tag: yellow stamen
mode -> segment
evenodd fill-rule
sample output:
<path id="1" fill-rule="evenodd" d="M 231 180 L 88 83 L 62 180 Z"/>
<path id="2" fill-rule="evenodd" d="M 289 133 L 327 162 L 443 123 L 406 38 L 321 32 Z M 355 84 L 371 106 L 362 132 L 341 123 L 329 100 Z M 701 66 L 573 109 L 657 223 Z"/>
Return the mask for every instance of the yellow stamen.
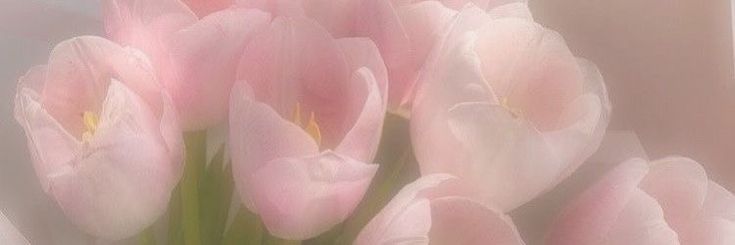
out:
<path id="1" fill-rule="evenodd" d="M 322 136 L 321 135 L 320 129 L 315 119 L 315 115 L 313 112 L 310 114 L 310 118 L 305 128 L 306 132 L 313 137 L 317 144 L 321 145 Z"/>
<path id="2" fill-rule="evenodd" d="M 522 114 L 523 114 L 521 109 L 513 107 L 510 105 L 509 100 L 507 97 L 503 97 L 500 101 L 501 106 L 510 112 L 514 117 L 518 118 L 522 116 Z"/>
<path id="3" fill-rule="evenodd" d="M 302 128 L 315 140 L 318 145 L 321 145 L 322 138 L 320 129 L 318 124 L 316 121 L 314 112 L 311 112 L 308 122 L 305 125 L 302 121 L 300 103 L 297 103 L 294 109 L 293 116 L 293 123 Z"/>
<path id="4" fill-rule="evenodd" d="M 98 115 L 94 113 L 89 111 L 85 111 L 82 116 L 83 122 L 85 129 L 85 130 L 82 136 L 82 139 L 86 141 L 90 139 L 94 134 L 97 129 L 99 121 L 99 119 Z"/>

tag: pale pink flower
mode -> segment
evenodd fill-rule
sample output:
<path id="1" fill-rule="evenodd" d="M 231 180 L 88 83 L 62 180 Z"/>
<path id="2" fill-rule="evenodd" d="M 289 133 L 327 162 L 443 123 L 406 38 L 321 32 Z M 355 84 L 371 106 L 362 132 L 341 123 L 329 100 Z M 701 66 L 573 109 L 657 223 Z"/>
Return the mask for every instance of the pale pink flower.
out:
<path id="1" fill-rule="evenodd" d="M 34 166 L 44 191 L 55 200 L 72 222 L 89 233 L 99 237 L 114 240 L 134 235 L 153 223 L 166 210 L 170 194 L 180 178 L 183 153 L 180 130 L 171 100 L 159 85 L 149 61 L 138 51 L 121 47 L 107 40 L 96 37 L 78 37 L 60 43 L 52 52 L 47 65 L 32 68 L 20 81 L 15 101 L 15 117 L 25 130 Z"/>
<path id="2" fill-rule="evenodd" d="M 362 198 L 378 166 L 370 163 L 374 158 L 379 143 L 386 106 L 385 95 L 387 79 L 386 69 L 375 46 L 369 39 L 361 38 L 334 39 L 328 32 L 311 19 L 282 17 L 275 20 L 266 31 L 253 39 L 244 52 L 238 75 L 242 82 L 233 89 L 230 112 L 230 141 L 235 179 L 240 195 L 251 210 L 259 214 L 269 231 L 279 237 L 291 239 L 304 239 L 318 235 L 346 218 Z"/>
<path id="3" fill-rule="evenodd" d="M 597 149 L 607 125 L 610 108 L 600 74 L 592 64 L 577 58 L 571 53 L 560 35 L 534 22 L 519 8 L 525 5 L 516 5 L 510 8 L 493 9 L 489 12 L 473 7 L 467 7 L 454 17 L 440 44 L 436 45 L 424 69 L 411 116 L 412 141 L 422 174 L 447 173 L 458 176 L 467 195 L 486 204 L 495 205 L 505 211 L 512 210 L 554 186 L 569 175 Z"/>
<path id="4" fill-rule="evenodd" d="M 547 238 L 548 244 L 555 245 L 619 244 L 654 245 L 718 245 L 735 244 L 735 196 L 721 186 L 709 180 L 701 165 L 690 159 L 679 157 L 671 157 L 649 162 L 639 159 L 632 159 L 623 163 L 608 173 L 598 182 L 582 194 L 567 207 L 554 225 Z"/>
<path id="5" fill-rule="evenodd" d="M 228 8 L 208 15 L 200 19 L 183 3 L 178 0 L 104 0 L 105 27 L 110 38 L 122 44 L 143 50 L 150 58 L 161 82 L 171 95 L 181 117 L 182 124 L 185 130 L 197 130 L 206 128 L 222 122 L 226 119 L 228 96 L 235 80 L 236 69 L 243 49 L 254 33 L 265 27 L 270 20 L 270 16 L 260 11 L 241 8 Z"/>
<path id="6" fill-rule="evenodd" d="M 1 211 L 0 213 L 0 244 L 7 245 L 28 245 L 29 243 L 25 238 L 5 216 Z"/>
<path id="7" fill-rule="evenodd" d="M 368 223 L 358 236 L 354 244 L 359 245 L 425 244 L 502 245 L 520 245 L 524 244 L 510 217 L 499 211 L 464 197 L 439 194 L 446 184 L 453 180 L 451 176 L 438 174 L 425 176 L 406 186 Z"/>

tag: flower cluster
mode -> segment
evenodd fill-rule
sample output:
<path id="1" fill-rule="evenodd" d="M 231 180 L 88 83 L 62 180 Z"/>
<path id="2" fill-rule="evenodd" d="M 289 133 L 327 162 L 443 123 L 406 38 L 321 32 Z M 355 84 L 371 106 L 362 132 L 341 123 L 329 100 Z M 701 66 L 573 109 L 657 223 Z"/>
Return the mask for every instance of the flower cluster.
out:
<path id="1" fill-rule="evenodd" d="M 43 188 L 75 225 L 104 242 L 146 235 L 147 228 L 164 222 L 169 232 L 166 244 L 360 244 L 525 244 L 508 213 L 546 192 L 568 177 L 596 151 L 606 131 L 611 109 L 602 76 L 593 63 L 573 55 L 560 34 L 535 22 L 526 2 L 516 0 L 102 0 L 106 37 L 82 36 L 62 42 L 54 48 L 46 65 L 34 67 L 19 81 L 14 116 L 25 131 L 34 167 Z M 630 160 L 619 166 L 571 203 L 546 237 L 549 244 L 735 244 L 735 196 L 709 179 L 700 164 L 686 158 L 668 158 L 657 161 Z M 214 153 L 207 151 L 206 133 L 223 128 L 227 139 Z M 28 243 L 21 237 L 13 234 L 11 244 Z M 13 228 L 0 222 L 0 236 Z"/>

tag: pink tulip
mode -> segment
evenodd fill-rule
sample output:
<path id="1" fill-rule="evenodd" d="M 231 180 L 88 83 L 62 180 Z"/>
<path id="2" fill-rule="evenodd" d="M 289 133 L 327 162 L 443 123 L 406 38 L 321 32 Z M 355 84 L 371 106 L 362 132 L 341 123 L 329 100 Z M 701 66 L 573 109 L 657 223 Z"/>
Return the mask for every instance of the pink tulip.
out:
<path id="1" fill-rule="evenodd" d="M 696 245 L 718 245 L 735 244 L 735 196 L 709 179 L 701 165 L 690 159 L 678 157 L 670 157 L 648 163 L 640 159 L 632 159 L 623 163 L 603 177 L 600 181 L 587 190 L 567 207 L 557 221 L 547 239 L 550 245 L 562 244 L 567 245 L 608 244 L 665 245 L 669 244 Z"/>
<path id="2" fill-rule="evenodd" d="M 23 236 L 10 222 L 4 215 L 1 211 L 0 214 L 0 244 L 7 245 L 27 245 L 30 243 Z"/>
<path id="3" fill-rule="evenodd" d="M 134 235 L 153 223 L 166 210 L 170 194 L 180 178 L 183 152 L 181 134 L 171 100 L 158 84 L 149 61 L 139 51 L 121 47 L 107 40 L 96 37 L 80 37 L 65 41 L 54 48 L 47 65 L 32 68 L 20 81 L 15 102 L 15 117 L 25 130 L 34 166 L 44 191 L 54 199 L 72 221 L 88 233 L 107 239 L 119 239 Z"/>
<path id="4" fill-rule="evenodd" d="M 200 19 L 184 4 L 178 0 L 105 0 L 104 7 L 106 28 L 109 36 L 117 42 L 143 50 L 150 58 L 161 82 L 171 95 L 178 110 L 184 129 L 189 130 L 203 129 L 224 121 L 227 113 L 228 96 L 235 80 L 236 68 L 243 49 L 252 36 L 266 25 L 270 20 L 269 15 L 260 11 L 241 8 L 230 8 L 210 14 Z"/>
<path id="5" fill-rule="evenodd" d="M 453 244 L 476 245 L 505 245 L 524 244 L 510 218 L 497 210 L 463 197 L 438 194 L 450 181 L 452 177 L 448 175 L 437 174 L 425 176 L 403 188 L 366 226 L 358 236 L 354 244 L 359 245 L 419 244 Z"/>
<path id="6" fill-rule="evenodd" d="M 242 82 L 233 89 L 230 111 L 230 141 L 235 179 L 241 197 L 251 211 L 258 213 L 271 233 L 283 238 L 300 240 L 318 235 L 346 218 L 362 198 L 378 166 L 370 163 L 376 154 L 386 107 L 385 94 L 387 79 L 386 69 L 375 46 L 369 39 L 361 38 L 333 39 L 325 29 L 309 19 L 282 17 L 275 20 L 266 31 L 259 35 L 246 47 L 239 69 L 238 77 Z"/>
<path id="7" fill-rule="evenodd" d="M 411 116 L 412 141 L 422 174 L 447 173 L 458 176 L 467 195 L 485 204 L 498 206 L 503 211 L 512 210 L 550 188 L 572 173 L 597 148 L 606 128 L 610 109 L 601 75 L 591 63 L 574 57 L 559 34 L 543 27 L 518 13 L 524 13 L 515 6 L 511 8 L 495 9 L 489 12 L 473 7 L 464 8 L 451 22 L 440 45 L 436 46 L 424 70 Z"/>

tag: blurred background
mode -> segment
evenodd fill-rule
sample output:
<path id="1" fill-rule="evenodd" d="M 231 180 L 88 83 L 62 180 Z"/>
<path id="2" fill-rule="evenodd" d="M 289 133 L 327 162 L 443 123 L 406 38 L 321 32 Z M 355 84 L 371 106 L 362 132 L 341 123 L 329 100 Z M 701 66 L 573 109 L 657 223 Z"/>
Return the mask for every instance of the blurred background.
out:
<path id="1" fill-rule="evenodd" d="M 735 190 L 735 65 L 733 61 L 733 9 L 729 0 L 530 0 L 530 6 L 538 22 L 561 33 L 574 53 L 596 63 L 604 75 L 613 106 L 613 113 L 609 131 L 599 152 L 571 177 L 554 190 L 511 213 L 529 245 L 540 244 L 547 226 L 566 202 L 600 175 L 626 158 L 635 156 L 655 159 L 670 155 L 680 155 L 692 158 L 703 164 L 711 178 L 731 190 Z M 80 233 L 66 221 L 56 206 L 44 196 L 32 169 L 22 130 L 13 119 L 13 101 L 17 79 L 32 65 L 45 63 L 53 44 L 74 36 L 103 34 L 98 0 L 0 0 L 0 208 L 34 244 L 94 244 L 93 240 Z"/>

